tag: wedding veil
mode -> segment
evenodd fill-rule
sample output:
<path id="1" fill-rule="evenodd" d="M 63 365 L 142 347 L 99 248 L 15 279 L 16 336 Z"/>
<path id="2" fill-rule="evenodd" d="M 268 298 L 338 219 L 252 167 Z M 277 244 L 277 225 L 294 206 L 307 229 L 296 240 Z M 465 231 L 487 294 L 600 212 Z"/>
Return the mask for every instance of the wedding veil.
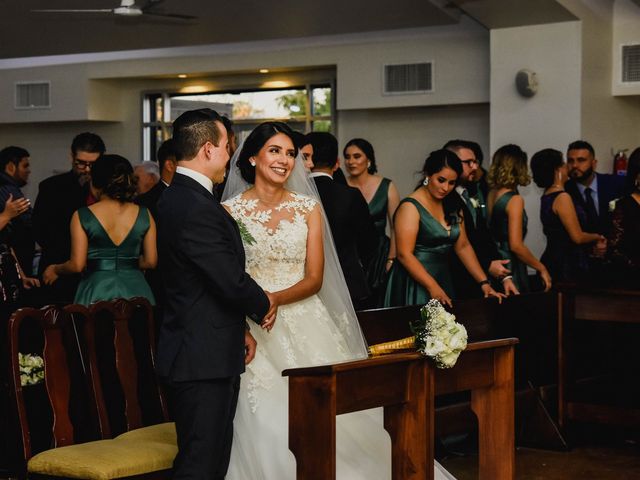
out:
<path id="1" fill-rule="evenodd" d="M 308 172 L 304 165 L 302 156 L 299 152 L 295 161 L 295 165 L 285 185 L 287 190 L 312 197 L 317 201 L 322 211 L 323 225 L 324 267 L 324 274 L 322 286 L 318 295 L 330 314 L 335 327 L 343 336 L 353 359 L 368 358 L 367 345 L 359 325 L 340 264 L 327 218 L 323 208 L 319 194 L 314 181 L 309 177 Z M 240 194 L 252 186 L 242 178 L 237 164 L 237 160 L 244 145 L 244 141 L 234 154 L 230 161 L 230 167 L 225 188 L 222 197 L 222 202 Z"/>

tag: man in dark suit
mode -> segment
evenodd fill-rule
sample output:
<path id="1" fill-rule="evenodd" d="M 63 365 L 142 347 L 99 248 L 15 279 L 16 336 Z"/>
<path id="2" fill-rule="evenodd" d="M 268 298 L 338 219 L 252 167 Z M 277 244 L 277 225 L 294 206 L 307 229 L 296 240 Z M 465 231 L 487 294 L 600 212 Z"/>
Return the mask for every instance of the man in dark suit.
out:
<path id="1" fill-rule="evenodd" d="M 442 147 L 455 153 L 460 158 L 463 168 L 463 172 L 459 180 L 459 184 L 454 191 L 446 198 L 455 206 L 455 210 L 463 212 L 465 232 L 483 270 L 502 282 L 505 293 L 514 295 L 519 293 L 512 280 L 508 266 L 509 261 L 502 259 L 489 230 L 483 210 L 483 205 L 479 199 L 484 197 L 477 195 L 477 189 L 472 190 L 470 195 L 470 187 L 475 187 L 475 176 L 478 171 L 479 165 L 473 142 L 462 140 L 451 140 Z M 479 298 L 483 296 L 481 288 L 469 273 L 456 254 L 452 252 L 451 264 L 455 290 L 457 298 Z"/>
<path id="2" fill-rule="evenodd" d="M 137 204 L 147 207 L 155 220 L 158 217 L 157 208 L 158 203 L 162 194 L 171 182 L 175 173 L 177 167 L 176 154 L 173 140 L 169 139 L 164 141 L 158 150 L 157 155 L 160 178 L 158 182 L 149 190 L 143 194 L 139 195 L 136 200 Z M 162 286 L 161 276 L 158 269 L 153 269 L 145 271 L 145 276 L 153 292 L 156 302 L 157 309 L 160 309 L 164 301 L 164 292 Z"/>
<path id="3" fill-rule="evenodd" d="M 597 161 L 593 147 L 586 141 L 579 140 L 569 144 L 567 151 L 567 161 L 570 179 L 565 185 L 565 189 L 571 196 L 577 211 L 583 210 L 586 215 L 586 222 L 581 226 L 584 231 L 601 234 L 606 236 L 611 229 L 611 213 L 609 207 L 610 202 L 621 197 L 624 189 L 624 177 L 607 174 L 596 173 Z M 601 245 L 597 248 L 601 250 L 607 246 Z"/>
<path id="4" fill-rule="evenodd" d="M 71 147 L 71 159 L 72 169 L 68 172 L 50 177 L 40 183 L 33 213 L 33 224 L 36 241 L 42 249 L 38 270 L 40 275 L 47 266 L 68 260 L 70 253 L 70 221 L 73 214 L 77 209 L 95 202 L 89 188 L 90 172 L 91 166 L 105 150 L 105 144 L 99 136 L 93 133 L 85 132 L 74 137 Z M 75 275 L 68 275 L 47 287 L 43 287 L 43 303 L 56 302 L 67 303 L 73 300 L 79 277 Z"/>
<path id="5" fill-rule="evenodd" d="M 179 451 L 174 462 L 174 479 L 222 480 L 226 473 L 230 456 L 234 417 L 241 374 L 255 354 L 256 343 L 244 323 L 247 316 L 269 329 L 273 326 L 277 306 L 245 271 L 245 255 L 237 224 L 213 196 L 213 185 L 222 181 L 228 159 L 227 135 L 219 115 L 210 108 L 184 112 L 172 125 L 177 155 L 178 167 L 170 187 L 163 192 L 158 207 L 158 237 L 159 265 L 166 295 L 163 307 L 157 366 L 158 374 L 169 386 L 172 396 Z"/>
<path id="6" fill-rule="evenodd" d="M 363 266 L 369 263 L 376 251 L 376 232 L 366 202 L 358 189 L 333 181 L 333 173 L 339 167 L 338 144 L 335 136 L 325 132 L 312 132 L 307 135 L 313 147 L 313 164 L 312 175 L 318 189 L 323 207 L 326 213 L 340 263 L 354 307 L 358 310 L 369 308 L 370 297 L 371 293 L 367 283 Z"/>

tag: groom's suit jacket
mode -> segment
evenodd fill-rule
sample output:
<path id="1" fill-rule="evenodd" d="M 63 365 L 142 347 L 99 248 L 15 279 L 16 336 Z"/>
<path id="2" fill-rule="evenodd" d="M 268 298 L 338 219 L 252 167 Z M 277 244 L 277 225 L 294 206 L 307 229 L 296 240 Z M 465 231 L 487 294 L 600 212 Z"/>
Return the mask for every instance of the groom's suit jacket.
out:
<path id="1" fill-rule="evenodd" d="M 162 313 L 162 322 L 159 340 L 157 368 L 159 376 L 174 382 L 220 378 L 238 375 L 244 371 L 244 350 L 245 315 L 258 322 L 268 313 L 269 300 L 263 291 L 245 271 L 245 254 L 237 224 L 210 192 L 190 177 L 176 173 L 170 186 L 162 194 L 158 207 L 158 240 L 159 266 L 166 295 Z"/>

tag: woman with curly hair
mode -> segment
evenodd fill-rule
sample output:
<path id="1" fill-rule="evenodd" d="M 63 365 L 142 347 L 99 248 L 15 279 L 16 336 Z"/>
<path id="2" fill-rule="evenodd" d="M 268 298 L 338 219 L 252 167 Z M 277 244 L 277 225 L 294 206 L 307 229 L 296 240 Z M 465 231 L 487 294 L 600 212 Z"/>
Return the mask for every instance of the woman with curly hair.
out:
<path id="1" fill-rule="evenodd" d="M 91 167 L 91 192 L 99 201 L 88 207 L 82 207 L 73 214 L 71 221 L 71 250 L 70 259 L 64 263 L 51 265 L 42 273 L 46 285 L 55 282 L 60 275 L 78 273 L 86 270 L 76 292 L 74 303 L 88 305 L 96 301 L 143 296 L 155 304 L 155 299 L 141 270 L 156 268 L 157 260 L 155 223 L 147 208 L 132 203 L 136 192 L 136 185 L 131 164 L 128 160 L 118 155 L 102 155 Z"/>
<path id="2" fill-rule="evenodd" d="M 510 259 L 508 266 L 512 273 L 513 281 L 521 293 L 530 292 L 527 271 L 528 265 L 537 271 L 541 277 L 546 292 L 551 288 L 551 278 L 546 267 L 533 255 L 524 242 L 527 231 L 527 217 L 524 207 L 524 200 L 517 190 L 518 186 L 527 186 L 531 180 L 527 166 L 527 154 L 517 145 L 509 144 L 498 149 L 494 154 L 490 169 L 487 177 L 487 181 L 491 189 L 488 196 L 489 225 L 502 258 Z"/>

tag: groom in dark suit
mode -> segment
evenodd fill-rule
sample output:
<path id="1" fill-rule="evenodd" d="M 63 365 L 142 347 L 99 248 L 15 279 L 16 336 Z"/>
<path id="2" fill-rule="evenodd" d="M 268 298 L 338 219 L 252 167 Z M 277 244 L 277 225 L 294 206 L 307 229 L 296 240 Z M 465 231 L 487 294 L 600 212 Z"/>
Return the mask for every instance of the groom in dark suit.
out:
<path id="1" fill-rule="evenodd" d="M 214 184 L 222 181 L 228 160 L 227 135 L 218 113 L 209 109 L 184 112 L 173 124 L 173 136 L 176 146 L 178 167 L 170 187 L 163 192 L 158 207 L 158 237 L 159 265 L 166 295 L 163 307 L 157 366 L 158 374 L 168 385 L 172 395 L 178 445 L 178 453 L 174 462 L 173 479 L 223 480 L 228 468 L 240 376 L 255 354 L 256 343 L 244 323 L 247 316 L 267 329 L 273 325 L 277 306 L 245 271 L 245 254 L 237 225 L 212 194 Z"/>

